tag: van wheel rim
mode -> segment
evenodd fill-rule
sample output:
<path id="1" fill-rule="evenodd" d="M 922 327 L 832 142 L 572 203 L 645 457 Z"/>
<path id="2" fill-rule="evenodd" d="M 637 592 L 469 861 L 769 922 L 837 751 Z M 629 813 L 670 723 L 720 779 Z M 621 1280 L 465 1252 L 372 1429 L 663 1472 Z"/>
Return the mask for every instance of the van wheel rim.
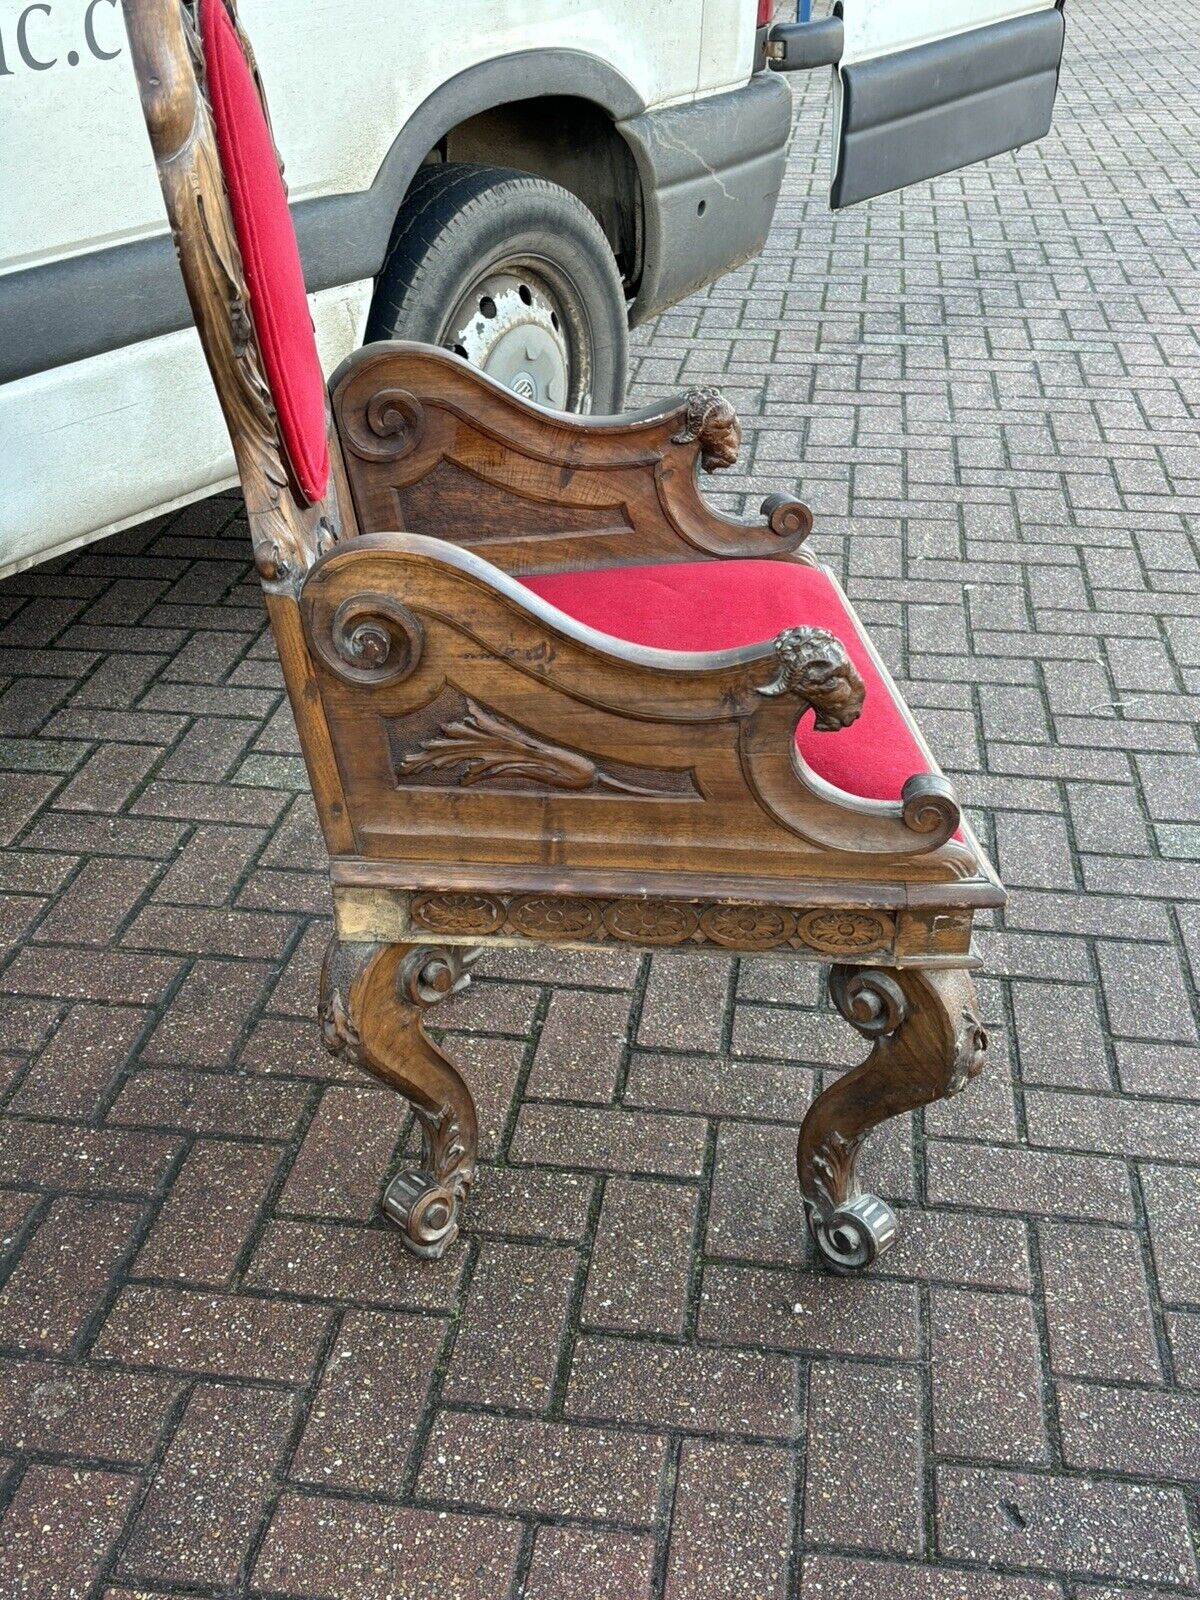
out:
<path id="1" fill-rule="evenodd" d="M 554 410 L 590 410 L 590 396 L 581 391 L 581 370 L 591 364 L 574 358 L 571 334 L 581 319 L 543 275 L 519 265 L 489 270 L 464 294 L 450 316 L 442 343 L 523 399 Z"/>

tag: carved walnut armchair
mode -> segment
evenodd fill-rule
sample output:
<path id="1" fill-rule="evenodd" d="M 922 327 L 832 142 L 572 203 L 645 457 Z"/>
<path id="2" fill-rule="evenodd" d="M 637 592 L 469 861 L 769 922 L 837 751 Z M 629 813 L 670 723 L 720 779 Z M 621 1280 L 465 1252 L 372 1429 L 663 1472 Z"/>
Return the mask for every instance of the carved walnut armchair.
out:
<path id="1" fill-rule="evenodd" d="M 830 963 L 835 1005 L 871 1043 L 870 1056 L 816 1099 L 800 1130 L 797 1172 L 818 1252 L 836 1270 L 867 1266 L 896 1236 L 892 1210 L 856 1185 L 856 1152 L 872 1126 L 958 1090 L 981 1066 L 986 1043 L 970 979 L 972 915 L 1005 897 L 912 718 L 836 581 L 803 547 L 813 521 L 805 505 L 773 496 L 759 526 L 718 517 L 699 496 L 696 475 L 734 462 L 739 428 L 731 408 L 714 390 L 616 419 L 584 419 L 535 409 L 442 350 L 407 344 L 369 345 L 346 362 L 327 387 L 319 366 L 286 196 L 254 64 L 230 0 L 123 0 L 141 95 L 188 294 L 236 452 L 264 594 L 330 857 L 336 929 L 324 970 L 320 1014 L 326 1041 L 406 1095 L 424 1132 L 422 1165 L 391 1180 L 384 1204 L 410 1251 L 439 1257 L 454 1240 L 476 1168 L 476 1111 L 465 1079 L 423 1028 L 425 1010 L 461 986 L 480 947 L 528 942 L 777 954 Z"/>

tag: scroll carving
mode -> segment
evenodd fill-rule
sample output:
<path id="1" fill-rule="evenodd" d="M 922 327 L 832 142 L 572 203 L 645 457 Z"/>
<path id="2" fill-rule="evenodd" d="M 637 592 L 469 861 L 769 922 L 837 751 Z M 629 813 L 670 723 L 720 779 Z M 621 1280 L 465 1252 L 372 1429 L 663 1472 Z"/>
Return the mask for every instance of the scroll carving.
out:
<path id="1" fill-rule="evenodd" d="M 362 408 L 342 412 L 343 441 L 354 454 L 364 460 L 376 462 L 397 462 L 415 449 L 420 441 L 425 423 L 424 409 L 417 397 L 407 390 L 393 385 L 382 387 L 371 396 Z"/>
<path id="2" fill-rule="evenodd" d="M 686 417 L 684 427 L 671 438 L 675 444 L 700 443 L 700 466 L 708 473 L 734 466 L 740 446 L 740 425 L 734 408 L 717 388 L 695 388 L 685 395 Z"/>

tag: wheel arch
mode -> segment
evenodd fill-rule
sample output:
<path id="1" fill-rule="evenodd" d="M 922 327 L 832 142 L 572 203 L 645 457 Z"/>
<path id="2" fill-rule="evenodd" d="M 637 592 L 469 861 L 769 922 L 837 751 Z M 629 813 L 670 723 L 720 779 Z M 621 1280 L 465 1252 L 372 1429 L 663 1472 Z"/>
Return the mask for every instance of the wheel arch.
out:
<path id="1" fill-rule="evenodd" d="M 502 120 L 510 137 L 523 139 L 527 157 L 542 164 L 529 167 L 505 153 L 503 162 L 557 182 L 588 205 L 613 244 L 634 269 L 632 242 L 639 228 L 640 184 L 632 155 L 614 124 L 644 112 L 646 104 L 634 86 L 612 65 L 586 52 L 553 48 L 518 52 L 477 63 L 443 82 L 418 106 L 394 140 L 369 189 L 302 202 L 294 211 L 308 285 L 374 278 L 382 266 L 397 215 L 418 168 L 456 135 L 467 147 L 479 140 L 488 118 Z M 553 151 L 554 140 L 543 140 L 540 154 L 531 133 L 532 118 L 545 115 L 547 102 L 569 108 L 574 130 L 585 129 L 598 142 L 601 121 L 607 126 L 605 170 L 612 175 L 627 160 L 629 181 L 639 186 L 619 207 L 608 184 L 588 183 L 562 151 Z M 460 154 L 454 159 L 478 159 Z"/>

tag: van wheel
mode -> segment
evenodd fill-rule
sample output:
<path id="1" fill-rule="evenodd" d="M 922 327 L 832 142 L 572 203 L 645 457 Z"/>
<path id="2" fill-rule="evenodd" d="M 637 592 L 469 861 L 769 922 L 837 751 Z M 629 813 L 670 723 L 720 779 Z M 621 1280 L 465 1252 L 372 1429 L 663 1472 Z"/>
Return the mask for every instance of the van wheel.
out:
<path id="1" fill-rule="evenodd" d="M 451 349 L 524 398 L 551 409 L 609 414 L 624 408 L 627 377 L 628 325 L 624 291 L 611 249 L 592 213 L 570 192 L 538 177 L 510 169 L 458 163 L 421 168 L 399 214 L 376 289 L 367 331 L 368 340 L 408 338 Z"/>

